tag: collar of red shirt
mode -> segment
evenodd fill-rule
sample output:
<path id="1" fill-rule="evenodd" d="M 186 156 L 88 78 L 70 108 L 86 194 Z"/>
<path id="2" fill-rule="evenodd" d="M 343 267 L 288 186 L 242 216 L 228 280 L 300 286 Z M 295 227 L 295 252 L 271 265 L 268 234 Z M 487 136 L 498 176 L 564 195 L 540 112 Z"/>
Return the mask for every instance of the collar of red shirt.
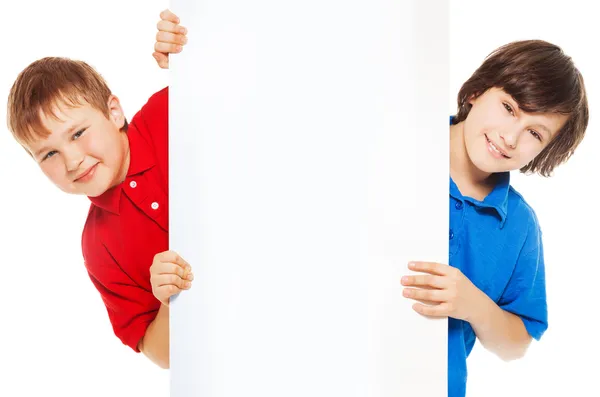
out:
<path id="1" fill-rule="evenodd" d="M 155 165 L 155 159 L 148 143 L 141 137 L 134 124 L 130 124 L 127 132 L 129 144 L 130 162 L 126 180 L 118 185 L 108 190 L 101 195 L 96 197 L 88 197 L 93 204 L 105 210 L 118 215 L 119 213 L 119 206 L 123 183 L 125 183 L 129 177 L 139 174 L 151 168 Z"/>

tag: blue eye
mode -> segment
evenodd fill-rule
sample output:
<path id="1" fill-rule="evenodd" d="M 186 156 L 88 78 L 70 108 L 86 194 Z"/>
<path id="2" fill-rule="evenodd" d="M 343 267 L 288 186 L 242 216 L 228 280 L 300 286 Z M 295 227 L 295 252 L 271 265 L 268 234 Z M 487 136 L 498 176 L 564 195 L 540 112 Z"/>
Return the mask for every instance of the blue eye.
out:
<path id="1" fill-rule="evenodd" d="M 73 135 L 73 139 L 77 139 L 78 138 L 84 133 L 86 129 L 83 129 L 77 132 Z"/>
<path id="2" fill-rule="evenodd" d="M 55 151 L 51 151 L 49 152 L 44 156 L 42 160 L 43 160 L 47 159 L 51 157 L 58 152 Z"/>

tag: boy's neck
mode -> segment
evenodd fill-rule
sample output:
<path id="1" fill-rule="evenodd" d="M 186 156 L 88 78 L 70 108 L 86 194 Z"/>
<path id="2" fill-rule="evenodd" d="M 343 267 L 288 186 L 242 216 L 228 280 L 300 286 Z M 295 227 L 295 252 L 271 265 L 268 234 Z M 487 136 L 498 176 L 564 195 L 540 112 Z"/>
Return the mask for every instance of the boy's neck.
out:
<path id="1" fill-rule="evenodd" d="M 463 195 L 472 197 L 481 201 L 493 190 L 495 183 L 495 179 L 493 174 L 484 172 L 477 168 L 471 161 L 467 153 L 464 138 L 464 123 L 462 123 L 450 126 L 450 175 L 457 186 Z"/>
<path id="2" fill-rule="evenodd" d="M 124 182 L 126 178 L 129 171 L 130 164 L 131 158 L 129 140 L 127 133 L 122 132 L 121 134 L 123 155 L 123 161 L 119 173 L 116 178 L 111 187 L 111 188 L 116 186 Z"/>

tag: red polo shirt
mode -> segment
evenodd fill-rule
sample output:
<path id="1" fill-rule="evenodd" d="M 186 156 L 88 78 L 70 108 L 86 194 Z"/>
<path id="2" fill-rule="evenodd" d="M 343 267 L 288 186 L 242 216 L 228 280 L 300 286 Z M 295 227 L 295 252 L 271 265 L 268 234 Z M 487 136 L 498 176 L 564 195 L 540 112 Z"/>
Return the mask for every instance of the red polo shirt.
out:
<path id="1" fill-rule="evenodd" d="M 126 345 L 138 352 L 138 343 L 157 314 L 160 304 L 152 292 L 149 269 L 155 254 L 168 250 L 168 87 L 153 95 L 131 121 L 127 131 L 130 147 L 130 165 L 125 181 L 98 197 L 89 197 L 92 202 L 82 236 L 82 247 L 86 268 L 93 283 L 101 295 L 115 334 Z"/>

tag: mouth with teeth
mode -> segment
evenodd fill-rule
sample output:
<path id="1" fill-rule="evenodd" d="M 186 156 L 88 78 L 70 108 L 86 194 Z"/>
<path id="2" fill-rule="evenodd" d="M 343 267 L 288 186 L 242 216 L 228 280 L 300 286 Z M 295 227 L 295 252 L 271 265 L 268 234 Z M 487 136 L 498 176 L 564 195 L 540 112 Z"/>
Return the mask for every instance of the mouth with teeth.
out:
<path id="1" fill-rule="evenodd" d="M 503 158 L 510 159 L 510 157 L 501 149 L 497 146 L 490 140 L 486 134 L 484 134 L 485 137 L 487 141 L 487 144 L 488 150 L 494 157 L 499 158 Z"/>

